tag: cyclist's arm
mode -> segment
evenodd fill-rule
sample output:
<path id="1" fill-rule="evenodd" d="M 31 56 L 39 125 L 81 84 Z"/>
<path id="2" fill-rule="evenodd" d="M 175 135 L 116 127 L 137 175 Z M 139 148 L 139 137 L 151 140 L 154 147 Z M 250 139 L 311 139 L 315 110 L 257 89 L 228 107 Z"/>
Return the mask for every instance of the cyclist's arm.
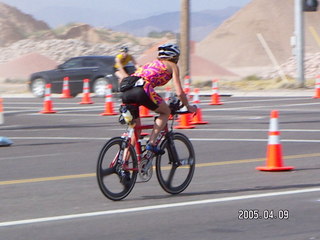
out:
<path id="1" fill-rule="evenodd" d="M 170 65 L 172 69 L 172 77 L 175 89 L 177 95 L 181 101 L 183 105 L 187 107 L 188 111 L 193 112 L 197 111 L 195 110 L 197 109 L 193 106 L 189 105 L 189 103 L 186 95 L 183 89 L 181 84 L 180 77 L 179 69 L 177 65 L 173 63 L 170 63 Z"/>

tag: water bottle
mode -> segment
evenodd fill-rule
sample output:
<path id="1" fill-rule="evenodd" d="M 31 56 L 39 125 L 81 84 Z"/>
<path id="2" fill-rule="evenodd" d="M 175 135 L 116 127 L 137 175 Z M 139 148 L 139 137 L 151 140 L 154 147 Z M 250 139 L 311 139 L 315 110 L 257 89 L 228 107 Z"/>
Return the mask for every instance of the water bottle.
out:
<path id="1" fill-rule="evenodd" d="M 122 113 L 122 117 L 123 116 L 126 123 L 130 123 L 132 121 L 133 117 L 130 111 L 128 109 L 127 111 Z"/>

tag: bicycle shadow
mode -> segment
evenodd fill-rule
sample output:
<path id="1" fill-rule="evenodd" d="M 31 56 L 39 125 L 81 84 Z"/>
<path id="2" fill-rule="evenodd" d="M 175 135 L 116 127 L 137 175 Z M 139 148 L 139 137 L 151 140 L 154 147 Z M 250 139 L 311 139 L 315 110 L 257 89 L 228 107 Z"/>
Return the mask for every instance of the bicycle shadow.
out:
<path id="1" fill-rule="evenodd" d="M 195 196 L 212 195 L 229 194 L 236 193 L 257 192 L 273 190 L 285 190 L 307 188 L 316 187 L 320 187 L 320 183 L 318 184 L 296 184 L 292 185 L 272 186 L 258 186 L 250 188 L 231 189 L 217 190 L 198 192 L 189 192 L 181 193 L 177 195 L 164 195 L 142 196 L 142 198 L 146 200 L 151 199 L 163 199 L 191 196 Z"/>

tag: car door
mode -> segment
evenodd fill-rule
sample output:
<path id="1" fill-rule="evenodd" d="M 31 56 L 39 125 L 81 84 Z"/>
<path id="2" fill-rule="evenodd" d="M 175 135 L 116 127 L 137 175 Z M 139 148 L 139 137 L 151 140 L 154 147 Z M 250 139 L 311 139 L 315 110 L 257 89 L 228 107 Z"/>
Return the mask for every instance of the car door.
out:
<path id="1" fill-rule="evenodd" d="M 88 74 L 87 74 L 83 64 L 84 58 L 72 58 L 63 64 L 60 69 L 63 73 L 62 82 L 64 77 L 68 77 L 69 79 L 69 87 L 70 91 L 72 94 L 77 93 L 81 93 L 83 88 L 83 79 L 88 78 Z"/>

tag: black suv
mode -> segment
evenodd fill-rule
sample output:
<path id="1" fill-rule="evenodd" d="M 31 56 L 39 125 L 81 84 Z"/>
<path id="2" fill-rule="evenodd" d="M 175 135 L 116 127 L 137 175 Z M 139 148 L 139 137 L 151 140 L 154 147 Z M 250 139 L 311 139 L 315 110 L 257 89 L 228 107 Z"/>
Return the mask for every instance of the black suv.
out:
<path id="1" fill-rule="evenodd" d="M 79 57 L 71 58 L 64 63 L 58 66 L 57 69 L 33 73 L 30 78 L 29 85 L 30 91 L 37 97 L 43 97 L 45 93 L 45 84 L 51 83 L 51 93 L 62 93 L 63 81 L 64 77 L 69 77 L 69 87 L 71 95 L 74 96 L 83 92 L 83 79 L 90 79 L 90 92 L 91 92 L 100 97 L 104 97 L 106 84 L 112 84 L 113 88 L 113 91 L 117 91 L 118 87 L 118 82 L 117 78 L 114 74 L 114 66 L 115 58 L 112 56 L 81 56 Z M 131 70 L 129 66 L 128 72 L 134 71 L 134 66 Z"/>

